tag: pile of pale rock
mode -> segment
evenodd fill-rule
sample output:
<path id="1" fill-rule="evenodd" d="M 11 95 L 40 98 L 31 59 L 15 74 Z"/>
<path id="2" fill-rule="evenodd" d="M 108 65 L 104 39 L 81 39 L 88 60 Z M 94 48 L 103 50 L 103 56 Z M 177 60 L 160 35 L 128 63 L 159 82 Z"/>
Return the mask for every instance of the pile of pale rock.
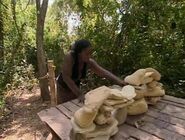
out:
<path id="1" fill-rule="evenodd" d="M 126 82 L 135 87 L 136 96 L 134 98 L 135 101 L 134 102 L 132 105 L 128 106 L 128 115 L 136 115 L 144 113 L 148 110 L 148 104 L 154 105 L 165 95 L 165 91 L 162 84 L 158 82 L 161 78 L 161 77 L 160 73 L 156 70 L 152 68 L 148 68 L 144 69 L 140 69 L 135 72 L 131 75 L 130 75 L 125 78 L 125 82 Z"/>
<path id="2" fill-rule="evenodd" d="M 165 94 L 161 84 L 156 81 L 160 80 L 161 75 L 155 69 L 149 68 L 144 69 L 140 69 L 131 75 L 127 76 L 125 80 L 129 85 L 123 87 L 123 88 L 116 85 L 109 87 L 103 86 L 90 91 L 85 96 L 85 100 L 84 104 L 80 109 L 76 111 L 71 119 L 72 127 L 72 132 L 71 139 L 76 140 L 109 140 L 111 136 L 115 135 L 118 131 L 118 125 L 122 124 L 125 122 L 127 115 L 136 115 L 144 113 L 148 110 L 148 104 L 155 104 Z"/>
<path id="3" fill-rule="evenodd" d="M 135 90 L 133 86 L 128 85 L 128 86 L 123 87 L 121 90 L 115 89 L 110 88 L 105 86 L 100 87 L 89 92 L 85 95 L 85 101 L 84 106 L 75 112 L 74 116 L 71 120 L 72 125 L 73 129 L 73 134 L 72 139 L 79 140 L 109 140 L 110 137 L 117 133 L 118 129 L 118 127 L 117 126 L 125 121 L 127 114 L 127 106 L 133 103 L 134 101 L 133 99 L 136 95 Z"/>

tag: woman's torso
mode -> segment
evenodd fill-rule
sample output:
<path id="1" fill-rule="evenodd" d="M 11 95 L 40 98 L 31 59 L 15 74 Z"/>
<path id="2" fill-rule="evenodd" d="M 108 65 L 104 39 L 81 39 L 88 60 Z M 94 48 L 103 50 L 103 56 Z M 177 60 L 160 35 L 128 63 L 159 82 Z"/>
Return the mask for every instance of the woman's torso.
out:
<path id="1" fill-rule="evenodd" d="M 72 55 L 70 51 L 70 54 L 72 58 L 72 63 L 71 61 L 72 65 L 71 74 L 71 78 L 79 88 L 81 80 L 82 78 L 83 80 L 86 76 L 87 67 L 87 63 L 83 62 L 81 62 L 77 64 L 75 63 L 75 59 Z M 63 75 L 62 71 L 57 78 L 57 82 L 61 85 L 66 88 L 68 88 L 67 84 L 64 82 L 63 78 L 62 74 Z"/>

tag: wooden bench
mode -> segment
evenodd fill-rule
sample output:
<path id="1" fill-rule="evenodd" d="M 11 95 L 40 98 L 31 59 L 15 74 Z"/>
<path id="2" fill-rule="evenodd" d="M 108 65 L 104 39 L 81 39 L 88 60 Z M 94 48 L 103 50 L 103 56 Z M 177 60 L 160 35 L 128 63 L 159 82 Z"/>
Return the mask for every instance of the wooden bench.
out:
<path id="1" fill-rule="evenodd" d="M 159 101 L 157 105 L 153 106 L 149 106 L 148 112 L 142 115 L 134 116 L 128 116 L 126 121 L 123 125 L 119 126 L 119 132 L 110 140 L 168 140 L 185 140 L 185 100 L 166 95 L 161 101 Z M 83 105 L 76 100 L 72 100 L 72 101 L 52 107 L 48 109 L 43 110 L 37 114 L 40 118 L 47 126 L 51 131 L 51 132 L 47 139 L 53 139 L 70 140 L 70 132 L 72 128 L 70 121 L 70 118 L 73 116 L 74 112 Z"/>

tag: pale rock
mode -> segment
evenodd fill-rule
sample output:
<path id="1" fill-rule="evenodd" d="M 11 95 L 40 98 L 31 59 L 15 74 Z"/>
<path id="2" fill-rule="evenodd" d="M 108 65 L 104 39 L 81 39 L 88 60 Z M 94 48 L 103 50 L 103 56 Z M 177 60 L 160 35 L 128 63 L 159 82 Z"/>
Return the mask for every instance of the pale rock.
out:
<path id="1" fill-rule="evenodd" d="M 150 98 L 145 97 L 145 99 L 147 103 L 148 104 L 152 105 L 156 105 L 158 101 L 159 101 L 163 98 L 161 97 L 148 97 Z"/>
<path id="2" fill-rule="evenodd" d="M 111 89 L 110 92 L 110 97 L 109 95 L 108 99 L 116 100 L 119 100 L 124 98 L 121 93 L 121 90 L 117 89 Z"/>
<path id="3" fill-rule="evenodd" d="M 149 90 L 148 91 L 148 92 L 143 95 L 146 97 L 153 97 L 164 96 L 165 94 L 165 90 L 160 86 L 158 86 L 153 88 Z"/>
<path id="4" fill-rule="evenodd" d="M 135 90 L 140 90 L 145 92 L 147 90 L 147 86 L 148 85 L 144 84 L 139 86 L 134 86 Z"/>
<path id="5" fill-rule="evenodd" d="M 125 86 L 120 90 L 118 89 L 111 89 L 111 94 L 110 92 L 111 95 L 107 98 L 109 99 L 116 100 L 114 101 L 119 100 L 124 100 L 122 99 L 126 100 L 130 100 L 135 96 L 136 96 L 135 90 L 133 86 L 129 85 Z"/>
<path id="6" fill-rule="evenodd" d="M 134 86 L 135 88 L 136 96 L 133 98 L 136 100 L 143 98 L 146 92 L 147 93 L 148 92 L 148 88 L 147 88 L 146 84 L 144 84 L 140 86 Z"/>
<path id="7" fill-rule="evenodd" d="M 125 107 L 130 105 L 135 101 L 133 99 L 125 103 L 119 104 L 114 105 L 113 108 L 117 109 Z"/>
<path id="8" fill-rule="evenodd" d="M 144 98 L 144 93 L 139 90 L 136 90 L 136 97 L 135 95 L 134 100 L 138 100 L 139 99 Z"/>
<path id="9" fill-rule="evenodd" d="M 93 121 L 95 118 L 100 107 L 103 103 L 110 95 L 110 88 L 106 87 L 107 86 L 103 86 L 92 90 L 85 95 L 85 105 L 81 108 L 75 112 L 74 117 L 75 122 L 81 127 L 83 128 L 88 127 L 92 125 Z"/>
<path id="10" fill-rule="evenodd" d="M 116 110 L 115 111 L 113 114 L 113 115 L 116 119 L 118 121 L 118 125 L 120 125 L 124 123 L 127 117 L 127 107 L 122 107 L 124 108 L 120 108 Z"/>
<path id="11" fill-rule="evenodd" d="M 98 137 L 87 139 L 90 140 L 110 140 L 110 135 L 103 135 L 101 136 L 96 136 Z M 114 135 L 118 132 L 118 128 L 114 130 L 112 134 L 113 135 Z"/>
<path id="12" fill-rule="evenodd" d="M 132 85 L 136 85 L 137 86 L 141 85 L 143 80 L 144 80 L 144 78 L 146 71 L 145 69 L 140 69 L 138 70 L 132 74 L 126 77 L 125 77 L 124 81 L 129 84 Z"/>
<path id="13" fill-rule="evenodd" d="M 117 128 L 118 122 L 116 119 L 112 118 L 111 122 L 109 124 L 101 125 L 96 125 L 96 127 L 94 131 L 90 132 L 85 134 L 87 138 L 92 138 L 100 136 L 108 135 L 111 136 L 118 132 L 118 126 Z"/>
<path id="14" fill-rule="evenodd" d="M 152 82 L 154 80 L 152 76 L 154 73 L 155 72 L 146 72 L 144 76 L 143 81 L 141 81 L 141 84 L 146 84 Z"/>
<path id="15" fill-rule="evenodd" d="M 118 99 L 120 100 L 116 99 L 118 100 L 108 99 L 104 101 L 104 105 L 111 106 L 118 104 L 122 104 L 128 102 L 128 100 L 126 99 Z"/>
<path id="16" fill-rule="evenodd" d="M 74 113 L 74 120 L 77 124 L 79 126 L 83 128 L 89 127 L 93 124 L 93 120 L 94 120 L 97 114 L 98 110 L 94 110 L 92 109 L 88 110 L 88 108 L 84 109 L 86 107 L 83 107 L 81 108 Z"/>
<path id="17" fill-rule="evenodd" d="M 99 110 L 98 113 L 95 118 L 94 122 L 99 125 L 108 124 L 109 124 L 112 118 L 112 116 L 110 115 L 112 115 L 111 111 L 113 111 L 109 109 L 109 111 L 106 106 L 106 109 L 104 105 L 102 105 Z"/>
<path id="18" fill-rule="evenodd" d="M 110 136 L 108 135 L 101 135 L 103 136 L 98 136 L 94 138 L 90 138 L 89 140 L 109 140 Z"/>
<path id="19" fill-rule="evenodd" d="M 87 127 L 83 128 L 79 126 L 75 123 L 73 116 L 71 119 L 71 122 L 74 133 L 85 133 L 90 132 L 94 130 L 95 130 L 96 126 L 93 122 L 89 127 Z"/>
<path id="20" fill-rule="evenodd" d="M 153 72 L 153 74 L 151 76 L 151 78 L 152 76 L 155 81 L 159 81 L 161 79 L 161 75 L 158 71 L 153 68 L 146 68 L 146 70 L 145 68 L 146 72 Z"/>
<path id="21" fill-rule="evenodd" d="M 122 87 L 118 85 L 113 85 L 109 87 L 112 89 L 117 89 L 121 91 Z"/>
<path id="22" fill-rule="evenodd" d="M 149 83 L 146 85 L 150 88 L 155 88 L 158 84 L 158 82 L 157 81 L 153 81 Z"/>
<path id="23" fill-rule="evenodd" d="M 122 96 L 128 100 L 131 100 L 136 96 L 135 89 L 133 86 L 129 85 L 125 86 L 124 86 L 121 91 Z"/>
<path id="24" fill-rule="evenodd" d="M 104 100 L 106 100 L 110 95 L 111 89 L 105 86 L 101 86 L 101 87 L 95 89 L 88 92 L 85 96 L 85 103 L 84 103 L 88 108 L 95 107 L 98 109 L 99 109 L 99 107 L 103 104 Z"/>
<path id="25" fill-rule="evenodd" d="M 94 122 L 99 125 L 109 124 L 111 120 L 111 112 L 99 112 L 96 116 Z"/>
<path id="26" fill-rule="evenodd" d="M 146 112 L 147 112 L 148 108 L 148 106 L 144 98 L 137 100 L 133 103 L 127 107 L 127 111 L 128 115 L 137 115 L 142 114 Z"/>
<path id="27" fill-rule="evenodd" d="M 114 108 L 112 106 L 102 105 L 99 110 L 102 112 L 110 111 L 110 112 L 114 110 Z"/>
<path id="28" fill-rule="evenodd" d="M 88 140 L 84 134 L 82 133 L 75 133 L 73 130 L 73 128 L 70 133 L 70 140 Z"/>

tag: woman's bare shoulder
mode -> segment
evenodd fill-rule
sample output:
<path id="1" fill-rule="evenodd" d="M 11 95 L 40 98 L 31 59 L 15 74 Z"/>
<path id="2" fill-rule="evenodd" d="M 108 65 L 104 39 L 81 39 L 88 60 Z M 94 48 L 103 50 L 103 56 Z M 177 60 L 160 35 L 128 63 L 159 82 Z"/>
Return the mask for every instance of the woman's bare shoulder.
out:
<path id="1" fill-rule="evenodd" d="M 88 64 L 89 67 L 91 68 L 97 65 L 97 63 L 94 59 L 90 58 Z"/>
<path id="2" fill-rule="evenodd" d="M 73 58 L 72 58 L 72 55 L 70 54 L 70 52 L 65 54 L 64 58 L 63 65 L 62 65 L 62 72 L 64 75 L 67 73 L 71 71 L 71 68 L 73 64 Z M 65 74 L 64 73 L 65 73 Z"/>
<path id="3" fill-rule="evenodd" d="M 72 57 L 71 52 L 69 52 L 65 54 L 64 58 L 64 62 L 69 62 L 67 63 L 71 62 L 72 63 L 73 62 L 73 58 Z"/>

